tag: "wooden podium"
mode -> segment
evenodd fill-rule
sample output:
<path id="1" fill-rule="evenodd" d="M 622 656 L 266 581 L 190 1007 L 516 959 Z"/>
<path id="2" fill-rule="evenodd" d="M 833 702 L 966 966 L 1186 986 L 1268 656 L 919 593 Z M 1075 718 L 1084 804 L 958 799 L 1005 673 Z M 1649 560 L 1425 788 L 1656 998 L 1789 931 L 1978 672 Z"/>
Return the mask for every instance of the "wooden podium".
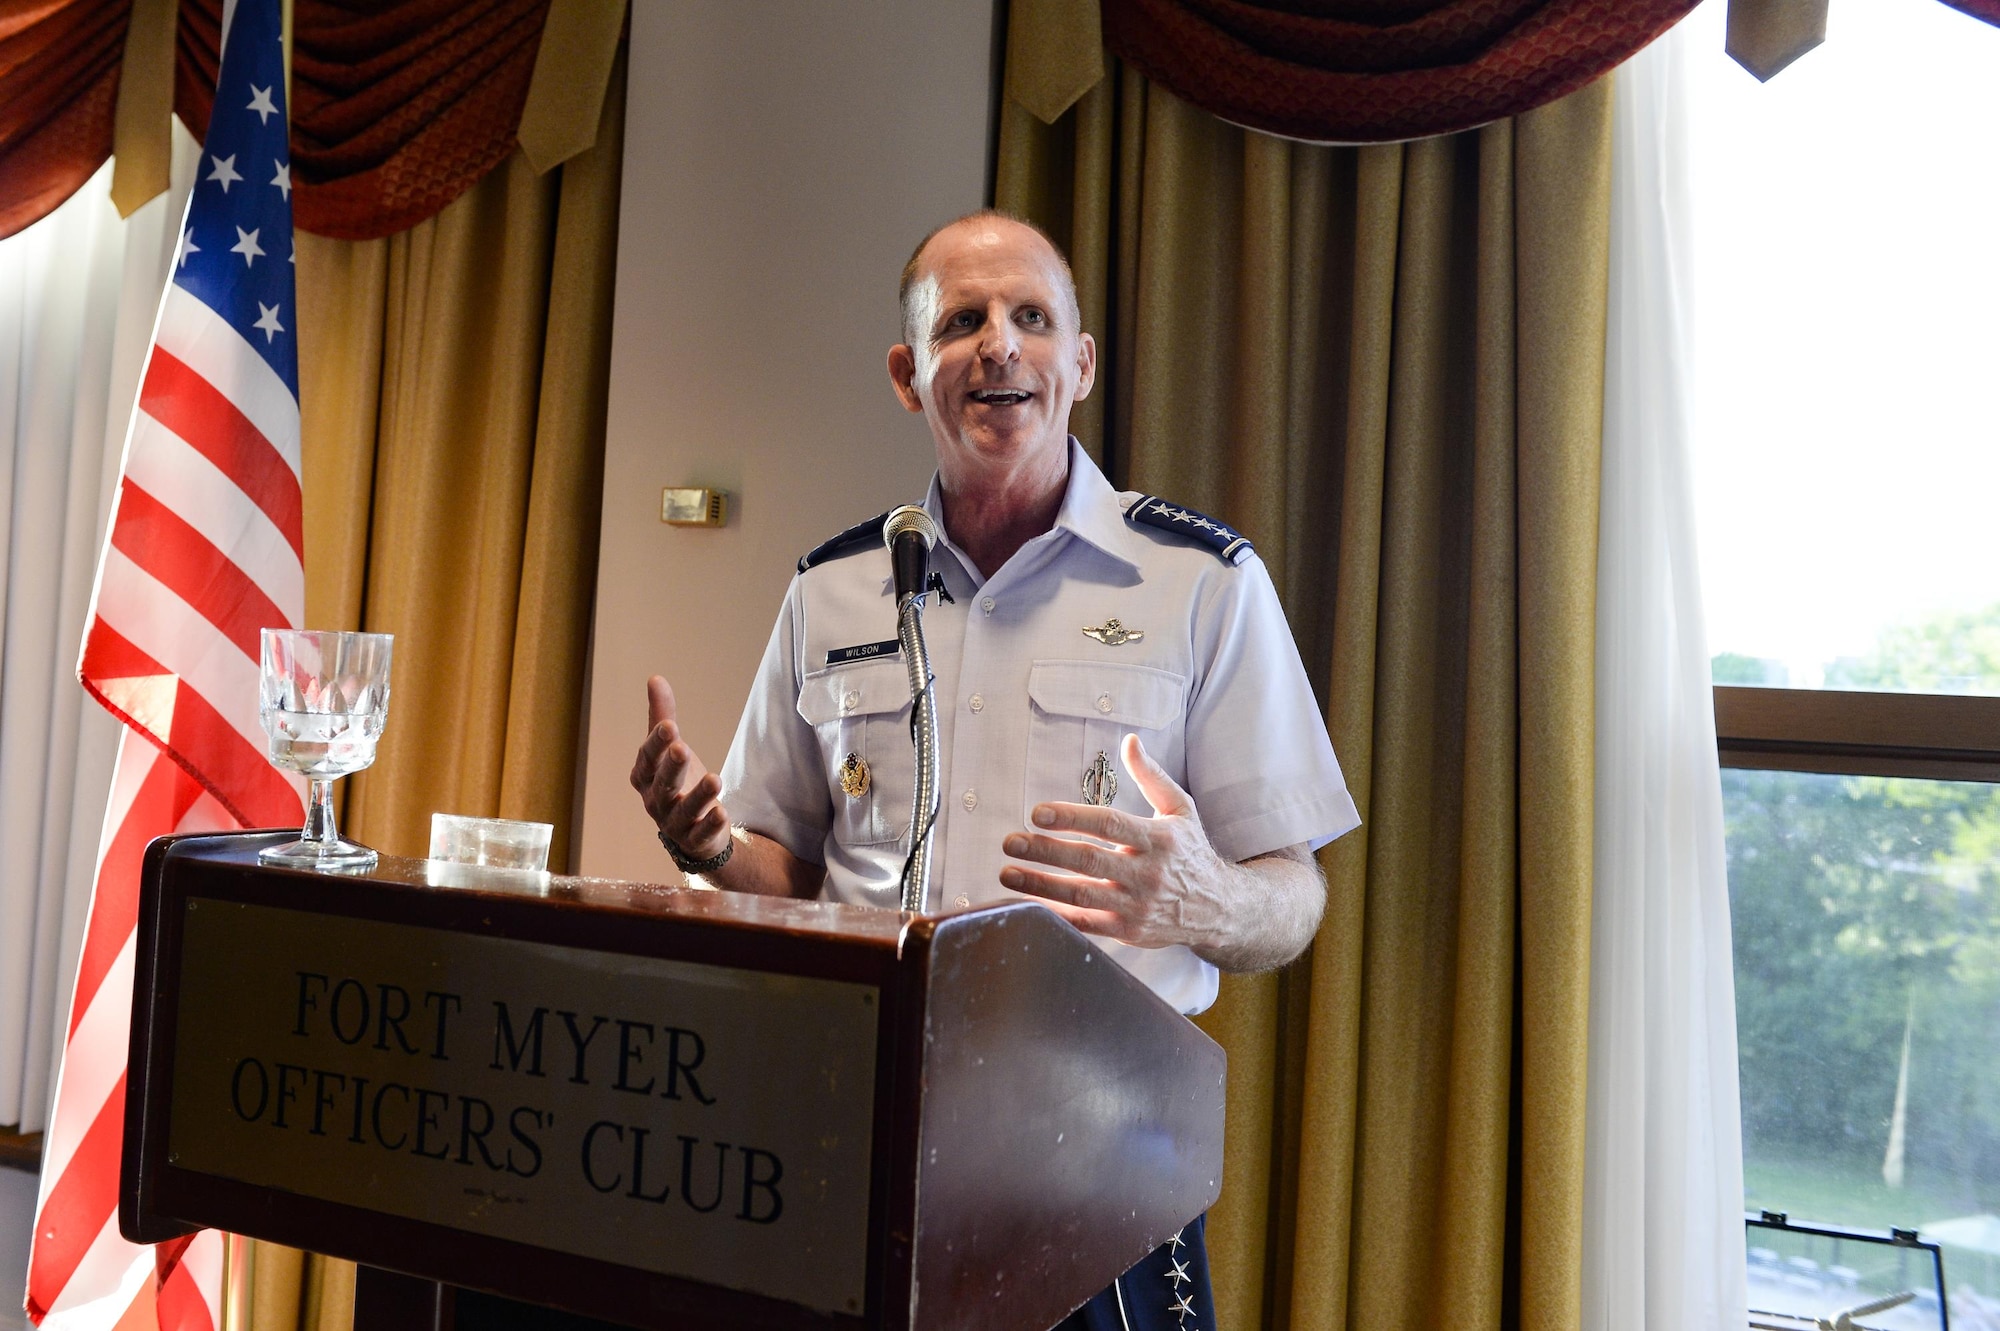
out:
<path id="1" fill-rule="evenodd" d="M 128 1239 L 153 1243 L 209 1226 L 361 1262 L 356 1325 L 368 1331 L 413 1327 L 867 1328 L 1044 1331 L 1211 1204 L 1221 1183 L 1224 1059 L 1220 1049 L 1053 913 L 1015 903 L 943 917 L 391 859 L 364 877 L 262 868 L 255 852 L 286 833 L 161 838 L 147 850 L 137 944 L 120 1224 Z"/>

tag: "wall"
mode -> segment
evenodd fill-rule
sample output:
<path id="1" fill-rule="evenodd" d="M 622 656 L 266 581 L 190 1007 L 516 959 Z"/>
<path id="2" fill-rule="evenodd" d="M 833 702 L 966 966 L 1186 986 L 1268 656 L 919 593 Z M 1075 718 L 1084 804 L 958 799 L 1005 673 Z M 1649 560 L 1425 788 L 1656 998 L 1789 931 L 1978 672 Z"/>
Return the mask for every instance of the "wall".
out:
<path id="1" fill-rule="evenodd" d="M 604 504 L 578 869 L 591 875 L 659 881 L 676 878 L 626 777 L 645 728 L 644 679 L 656 671 L 674 682 L 688 739 L 711 766 L 720 768 L 786 583 L 799 554 L 845 526 L 920 496 L 933 464 L 927 429 L 891 396 L 885 352 L 898 338 L 893 286 L 913 243 L 933 225 L 985 202 L 995 0 L 850 0 L 846 2 L 685 0 L 634 5 Z M 669 528 L 658 520 L 663 485 L 705 485 L 730 491 L 729 524 L 722 530 Z"/>

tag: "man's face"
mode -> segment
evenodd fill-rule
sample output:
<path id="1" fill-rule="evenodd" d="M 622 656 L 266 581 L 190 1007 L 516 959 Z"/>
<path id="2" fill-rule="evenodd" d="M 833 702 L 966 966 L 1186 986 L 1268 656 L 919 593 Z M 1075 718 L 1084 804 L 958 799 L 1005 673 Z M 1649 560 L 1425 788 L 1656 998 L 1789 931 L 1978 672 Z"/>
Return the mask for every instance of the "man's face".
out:
<path id="1" fill-rule="evenodd" d="M 980 219 L 946 228 L 926 246 L 913 296 L 912 342 L 890 352 L 891 377 L 905 406 L 928 417 L 946 479 L 992 467 L 1064 461 L 1071 404 L 1087 395 L 1094 377 L 1094 343 L 1079 329 L 1059 260 L 1046 241 L 1030 229 L 1002 219 Z"/>

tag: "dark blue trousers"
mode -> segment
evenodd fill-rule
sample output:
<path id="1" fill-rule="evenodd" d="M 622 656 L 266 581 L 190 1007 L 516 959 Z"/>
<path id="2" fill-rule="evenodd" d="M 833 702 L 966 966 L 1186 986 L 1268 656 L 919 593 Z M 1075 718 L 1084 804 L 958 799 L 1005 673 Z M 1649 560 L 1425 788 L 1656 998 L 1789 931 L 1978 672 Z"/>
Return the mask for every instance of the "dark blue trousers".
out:
<path id="1" fill-rule="evenodd" d="M 1160 1246 L 1061 1323 L 1054 1331 L 1217 1331 L 1204 1237 L 1205 1217 L 1197 1217 L 1175 1238 Z"/>

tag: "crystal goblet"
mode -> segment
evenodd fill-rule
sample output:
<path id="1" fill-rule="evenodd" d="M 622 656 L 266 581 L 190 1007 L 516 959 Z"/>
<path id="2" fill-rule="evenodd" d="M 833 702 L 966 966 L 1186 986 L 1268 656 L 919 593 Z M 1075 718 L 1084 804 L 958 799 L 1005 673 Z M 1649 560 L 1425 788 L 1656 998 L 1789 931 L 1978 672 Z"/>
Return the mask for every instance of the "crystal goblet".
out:
<path id="1" fill-rule="evenodd" d="M 331 796 L 331 781 L 371 765 L 388 708 L 392 635 L 350 632 L 265 629 L 261 631 L 260 719 L 269 739 L 269 757 L 274 766 L 306 775 L 309 795 L 301 839 L 260 851 L 260 860 L 267 864 L 362 873 L 376 866 L 377 852 L 339 838 Z"/>

